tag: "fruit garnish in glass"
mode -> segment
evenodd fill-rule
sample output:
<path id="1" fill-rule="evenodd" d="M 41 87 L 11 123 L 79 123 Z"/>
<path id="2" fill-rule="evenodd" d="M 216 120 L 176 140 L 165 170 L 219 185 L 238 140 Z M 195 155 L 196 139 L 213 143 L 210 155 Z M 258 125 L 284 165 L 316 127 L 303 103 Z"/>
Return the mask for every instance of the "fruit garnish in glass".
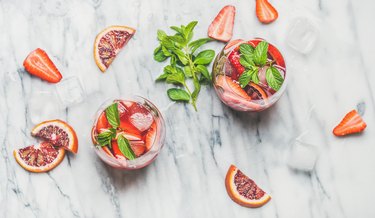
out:
<path id="1" fill-rule="evenodd" d="M 125 99 L 118 99 L 106 101 L 100 108 L 97 113 L 92 130 L 91 136 L 97 155 L 106 163 L 113 167 L 128 170 L 141 168 L 150 164 L 156 157 L 159 153 L 164 143 L 165 135 L 165 125 L 161 114 L 154 104 L 146 99 L 138 96 Z"/>
<path id="2" fill-rule="evenodd" d="M 285 90 L 286 84 L 286 68 L 284 58 L 276 47 L 262 39 L 257 38 L 249 41 L 239 40 L 234 40 L 228 43 L 224 48 L 217 56 L 213 65 L 213 71 L 212 75 L 215 90 L 222 102 L 231 108 L 238 111 L 261 111 L 266 109 L 273 105 L 281 96 Z"/>

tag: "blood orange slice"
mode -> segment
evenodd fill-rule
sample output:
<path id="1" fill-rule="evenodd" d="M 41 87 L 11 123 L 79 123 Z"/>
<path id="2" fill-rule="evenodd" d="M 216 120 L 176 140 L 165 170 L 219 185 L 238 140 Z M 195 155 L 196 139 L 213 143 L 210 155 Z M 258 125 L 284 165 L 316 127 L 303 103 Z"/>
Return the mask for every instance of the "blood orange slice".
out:
<path id="1" fill-rule="evenodd" d="M 234 93 L 239 96 L 246 100 L 251 100 L 250 96 L 248 96 L 246 92 L 241 88 L 239 84 L 236 83 L 229 77 L 221 75 L 219 75 L 216 79 L 216 84 L 222 88 L 224 89 L 224 91 L 230 92 Z"/>
<path id="2" fill-rule="evenodd" d="M 25 169 L 31 172 L 46 172 L 51 170 L 61 163 L 65 155 L 65 150 L 61 148 L 57 149 L 50 143 L 46 142 L 43 142 L 36 146 L 32 145 L 24 148 L 14 150 L 13 153 L 15 158 L 19 165 Z"/>
<path id="3" fill-rule="evenodd" d="M 271 198 L 271 197 L 255 184 L 255 182 L 249 178 L 244 174 L 235 166 L 231 165 L 227 173 L 225 181 L 226 189 L 228 193 L 232 200 L 241 205 L 247 207 L 260 207 L 267 203 Z"/>
<path id="4" fill-rule="evenodd" d="M 73 128 L 69 125 L 63 121 L 59 120 L 48 120 L 50 121 L 45 121 L 37 125 L 33 128 L 31 132 L 32 136 L 34 136 L 42 139 L 53 144 L 55 146 L 59 148 L 63 148 L 77 154 L 78 148 L 78 139 L 76 134 Z"/>
<path id="5" fill-rule="evenodd" d="M 99 33 L 96 38 L 94 44 L 94 55 L 95 61 L 100 70 L 103 72 L 108 68 L 122 48 L 123 48 L 132 37 L 135 33 L 135 29 L 125 26 L 110 26 Z"/>

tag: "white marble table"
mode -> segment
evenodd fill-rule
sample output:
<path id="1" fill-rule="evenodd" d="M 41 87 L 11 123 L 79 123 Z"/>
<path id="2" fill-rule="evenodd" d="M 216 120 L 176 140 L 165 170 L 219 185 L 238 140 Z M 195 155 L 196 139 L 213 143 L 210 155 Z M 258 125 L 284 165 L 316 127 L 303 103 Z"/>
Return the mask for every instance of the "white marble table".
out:
<path id="1" fill-rule="evenodd" d="M 275 23 L 266 26 L 259 23 L 254 14 L 255 1 L 163 0 L 92 0 L 78 1 L 68 0 L 40 1 L 0 0 L 0 147 L 0 217 L 229 217 L 277 217 L 281 218 L 322 217 L 375 217 L 375 209 L 372 199 L 375 193 L 375 127 L 374 102 L 375 73 L 372 65 L 375 57 L 375 30 L 373 26 L 375 3 L 369 0 L 363 1 L 345 0 L 271 1 L 279 11 L 280 17 Z M 198 113 L 189 105 L 171 104 L 167 97 L 165 84 L 155 84 L 154 80 L 162 70 L 163 65 L 152 60 L 152 52 L 157 43 L 155 36 L 157 29 L 187 23 L 192 20 L 199 21 L 195 36 L 203 37 L 211 20 L 226 3 L 238 7 L 234 34 L 236 38 L 264 37 L 279 47 L 287 61 L 289 81 L 286 93 L 273 108 L 258 114 L 237 113 L 229 109 L 220 102 L 212 88 L 203 88 L 198 101 Z M 77 131 L 80 145 L 78 155 L 68 155 L 59 167 L 49 173 L 35 174 L 26 172 L 14 160 L 12 150 L 31 143 L 29 132 L 33 124 L 30 111 L 30 97 L 39 93 L 54 91 L 55 87 L 25 73 L 21 64 L 27 54 L 37 47 L 46 49 L 65 76 L 72 75 L 79 76 L 88 95 L 83 103 L 55 112 L 55 117 L 68 121 Z M 157 160 L 147 168 L 133 172 L 124 172 L 110 168 L 97 158 L 93 150 L 89 134 L 95 111 L 106 98 L 137 92 L 153 101 L 163 112 L 167 127 L 166 144 Z M 93 40 L 98 32 L 105 27 L 114 24 L 128 25 L 137 29 L 137 33 L 105 74 L 100 73 L 92 57 Z M 228 168 L 233 162 L 274 197 L 267 205 L 258 209 L 243 208 L 232 202 L 225 191 L 224 178 Z M 300 15 L 307 16 L 319 24 L 320 37 L 314 50 L 308 55 L 300 55 L 285 44 L 286 31 L 292 19 Z M 304 132 L 303 141 L 319 146 L 320 154 L 315 170 L 309 174 L 291 170 L 286 163 L 286 152 L 290 144 Z M 365 103 L 364 117 L 369 127 L 359 136 L 336 138 L 331 133 L 332 129 L 345 113 L 360 103 Z M 224 44 L 214 42 L 208 45 L 218 51 Z"/>

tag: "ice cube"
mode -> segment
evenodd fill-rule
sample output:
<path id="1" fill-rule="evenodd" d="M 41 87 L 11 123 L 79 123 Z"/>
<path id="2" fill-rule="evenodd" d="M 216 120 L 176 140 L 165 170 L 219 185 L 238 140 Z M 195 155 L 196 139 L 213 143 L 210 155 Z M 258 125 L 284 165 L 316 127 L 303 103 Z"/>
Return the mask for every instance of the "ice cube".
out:
<path id="1" fill-rule="evenodd" d="M 318 157 L 319 153 L 317 146 L 304 143 L 298 140 L 295 140 L 294 144 L 292 144 L 290 150 L 289 149 L 288 159 L 287 161 L 289 166 L 294 169 L 308 172 L 313 170 Z"/>
<path id="2" fill-rule="evenodd" d="M 84 100 L 85 94 L 83 89 L 79 80 L 76 76 L 72 76 L 72 77 L 67 78 L 56 84 L 56 90 L 62 105 L 65 107 L 67 107 L 80 103 Z"/>
<path id="3" fill-rule="evenodd" d="M 317 40 L 318 36 L 319 33 L 317 28 L 312 22 L 312 21 L 305 17 L 298 17 L 300 18 L 295 18 L 292 22 L 292 23 L 287 34 L 287 44 L 292 48 L 301 53 L 306 54 L 310 52 L 314 46 Z"/>
<path id="4" fill-rule="evenodd" d="M 34 92 L 30 98 L 29 101 L 29 113 L 32 123 L 37 124 L 46 120 L 48 120 L 60 118 L 62 112 L 61 107 L 59 101 L 54 93 L 48 92 L 44 92 L 40 91 L 38 92 Z"/>
<path id="5" fill-rule="evenodd" d="M 129 107 L 129 122 L 140 131 L 142 132 L 145 131 L 150 128 L 150 127 L 154 120 L 153 121 L 153 117 L 149 110 L 148 110 L 143 106 L 137 103 L 138 104 L 134 104 L 130 109 Z"/>

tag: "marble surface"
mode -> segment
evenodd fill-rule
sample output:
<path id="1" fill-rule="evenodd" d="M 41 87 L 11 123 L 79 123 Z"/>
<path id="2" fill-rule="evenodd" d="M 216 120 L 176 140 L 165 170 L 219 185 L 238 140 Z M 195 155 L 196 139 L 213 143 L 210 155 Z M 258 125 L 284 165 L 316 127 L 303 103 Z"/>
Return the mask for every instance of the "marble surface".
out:
<path id="1" fill-rule="evenodd" d="M 375 34 L 373 26 L 375 3 L 371 1 L 337 0 L 271 1 L 279 11 L 279 19 L 271 25 L 261 25 L 254 15 L 255 1 L 163 0 L 81 0 L 48 0 L 44 1 L 0 0 L 0 147 L 0 217 L 198 217 L 277 217 L 281 218 L 322 217 L 368 218 L 375 217 L 375 208 L 372 201 L 375 190 L 375 127 L 374 102 L 375 73 L 372 64 L 375 57 L 375 48 L 372 44 Z M 234 112 L 221 103 L 212 88 L 203 87 L 198 102 L 198 113 L 190 105 L 172 104 L 167 97 L 165 84 L 156 84 L 154 80 L 162 70 L 163 65 L 152 60 L 152 52 L 156 44 L 156 30 L 187 23 L 192 20 L 199 21 L 196 31 L 196 37 L 204 37 L 213 17 L 225 4 L 234 4 L 237 8 L 234 38 L 263 37 L 279 47 L 287 62 L 289 81 L 287 91 L 275 106 L 261 113 L 250 114 Z M 147 168 L 132 172 L 124 172 L 107 167 L 95 154 L 89 136 L 94 114 L 101 103 L 107 98 L 127 95 L 137 93 L 148 98 L 158 106 L 164 115 L 167 127 L 166 144 L 157 160 Z M 22 63 L 27 54 L 38 46 L 48 52 L 65 77 L 77 76 L 81 81 L 86 93 L 84 102 L 66 108 L 56 107 L 45 115 L 66 120 L 76 129 L 80 145 L 78 155 L 68 155 L 61 165 L 49 173 L 31 174 L 22 169 L 13 158 L 12 150 L 34 142 L 28 133 L 40 115 L 31 104 L 34 95 L 40 104 L 55 102 L 48 95 L 54 95 L 55 87 L 29 75 L 24 71 Z M 100 73 L 92 57 L 93 40 L 101 29 L 113 24 L 128 25 L 138 30 L 136 34 L 105 74 Z M 272 200 L 261 209 L 247 209 L 232 202 L 225 191 L 224 178 L 230 164 L 235 164 L 258 183 L 264 190 L 272 195 Z M 317 24 L 320 34 L 315 49 L 309 55 L 301 55 L 286 45 L 286 34 L 291 21 L 299 16 L 306 16 Z M 290 169 L 287 164 L 286 153 L 291 143 L 299 136 L 305 142 L 318 146 L 320 154 L 315 170 L 306 174 Z M 363 116 L 369 126 L 363 134 L 338 139 L 331 134 L 332 129 L 347 111 L 357 107 L 359 103 L 365 110 Z M 214 42 L 207 46 L 218 51 L 223 47 L 222 43 Z"/>

